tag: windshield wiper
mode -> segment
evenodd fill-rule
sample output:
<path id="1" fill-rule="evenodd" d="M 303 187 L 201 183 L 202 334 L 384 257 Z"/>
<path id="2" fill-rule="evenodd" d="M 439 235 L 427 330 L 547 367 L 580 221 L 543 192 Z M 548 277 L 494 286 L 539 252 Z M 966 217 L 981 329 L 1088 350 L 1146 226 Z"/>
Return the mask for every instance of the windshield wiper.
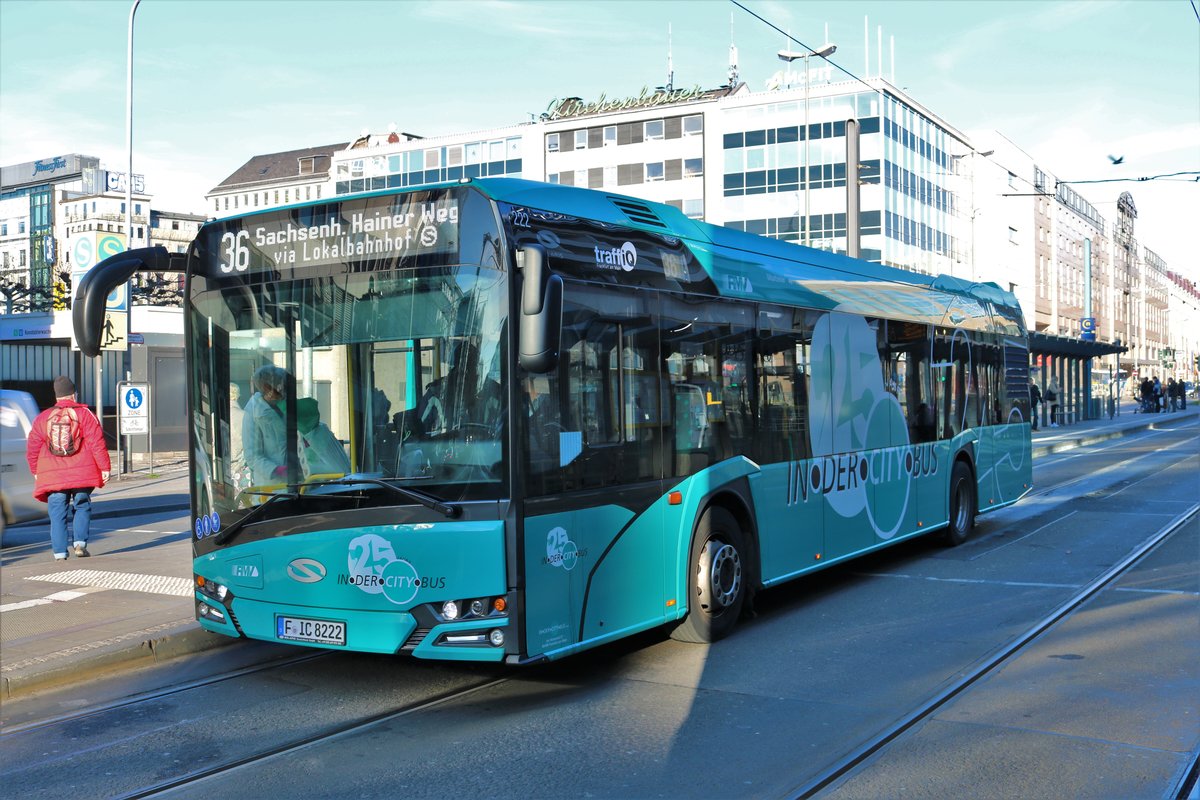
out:
<path id="1" fill-rule="evenodd" d="M 300 484 L 299 487 L 338 486 L 352 486 L 367 484 L 383 488 L 407 500 L 414 501 L 449 518 L 454 519 L 461 515 L 461 508 L 444 502 L 434 497 L 410 488 L 400 486 L 375 478 L 348 478 L 322 481 Z"/>
<path id="2" fill-rule="evenodd" d="M 279 493 L 270 495 L 267 500 L 257 506 L 236 522 L 218 534 L 213 540 L 216 545 L 224 545 L 239 533 L 248 525 L 259 520 L 265 514 L 265 510 L 273 503 L 281 499 L 298 499 L 299 495 L 295 493 Z"/>

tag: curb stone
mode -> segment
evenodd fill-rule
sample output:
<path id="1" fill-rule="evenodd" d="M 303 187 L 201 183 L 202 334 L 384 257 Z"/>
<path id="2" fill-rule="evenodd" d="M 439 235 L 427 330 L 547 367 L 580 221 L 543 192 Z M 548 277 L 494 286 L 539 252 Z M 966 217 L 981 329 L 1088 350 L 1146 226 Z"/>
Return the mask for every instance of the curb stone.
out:
<path id="1" fill-rule="evenodd" d="M 77 683 L 84 677 L 92 678 L 117 671 L 152 666 L 183 656 L 191 655 L 237 642 L 234 638 L 204 630 L 194 621 L 179 621 L 177 631 L 144 639 L 133 644 L 124 644 L 116 649 L 102 651 L 25 675 L 4 676 L 0 682 L 0 698 L 12 700 L 34 693 Z"/>

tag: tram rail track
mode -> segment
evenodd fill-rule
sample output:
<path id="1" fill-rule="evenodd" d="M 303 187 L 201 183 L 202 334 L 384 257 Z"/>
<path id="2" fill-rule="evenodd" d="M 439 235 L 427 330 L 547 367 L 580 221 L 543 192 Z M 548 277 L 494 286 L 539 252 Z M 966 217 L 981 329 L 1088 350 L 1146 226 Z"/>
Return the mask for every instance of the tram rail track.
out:
<path id="1" fill-rule="evenodd" d="M 418 700 L 363 718 L 342 723 L 321 732 L 283 743 L 221 763 L 190 772 L 116 796 L 120 800 L 133 800 L 150 797 L 226 774 L 241 768 L 263 762 L 276 757 L 288 755 L 312 746 L 329 742 L 411 714 L 415 714 L 496 686 L 512 681 L 511 676 L 483 680 L 468 686 L 447 691 L 431 697 Z"/>
<path id="2" fill-rule="evenodd" d="M 1056 625 L 1070 616 L 1085 603 L 1125 574 L 1172 535 L 1200 514 L 1200 502 L 1177 516 L 1145 540 L 1118 562 L 1084 586 L 1071 597 L 1014 639 L 969 669 L 957 680 L 941 689 L 919 706 L 856 747 L 845 756 L 785 795 L 798 800 L 815 797 L 870 762 L 913 728 L 932 717 L 937 711 L 1027 648 Z M 1193 753 L 1193 765 L 1169 797 L 1185 797 L 1195 783 L 1198 767 Z"/>
<path id="3" fill-rule="evenodd" d="M 307 652 L 255 664 L 215 675 L 176 684 L 41 719 L 26 723 L 6 725 L 0 733 L 0 742 L 55 726 L 76 722 L 128 707 L 155 701 L 181 693 L 268 671 L 275 670 L 325 658 L 336 654 L 331 651 Z"/>

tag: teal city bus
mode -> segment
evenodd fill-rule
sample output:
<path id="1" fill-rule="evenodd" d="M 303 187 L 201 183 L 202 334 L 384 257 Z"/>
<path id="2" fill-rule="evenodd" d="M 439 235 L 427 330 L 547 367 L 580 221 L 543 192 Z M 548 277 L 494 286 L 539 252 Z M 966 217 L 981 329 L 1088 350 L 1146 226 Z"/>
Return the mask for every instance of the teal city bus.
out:
<path id="1" fill-rule="evenodd" d="M 672 207 L 604 192 L 511 179 L 481 179 L 355 195 L 208 222 L 185 255 L 150 247 L 109 258 L 83 279 L 72 310 L 82 350 L 95 352 L 107 293 L 137 271 L 184 271 L 196 614 L 203 628 L 230 636 L 428 658 L 525 663 L 564 656 L 661 625 L 679 639 L 710 643 L 728 634 L 757 591 L 915 536 L 935 532 L 952 545 L 966 539 L 978 514 L 1016 502 L 1031 486 L 1027 337 L 1016 298 L 997 286 L 916 274 L 694 221 Z M 272 379 L 266 391 L 251 384 L 256 372 Z M 320 438 L 333 458 L 312 455 Z"/>

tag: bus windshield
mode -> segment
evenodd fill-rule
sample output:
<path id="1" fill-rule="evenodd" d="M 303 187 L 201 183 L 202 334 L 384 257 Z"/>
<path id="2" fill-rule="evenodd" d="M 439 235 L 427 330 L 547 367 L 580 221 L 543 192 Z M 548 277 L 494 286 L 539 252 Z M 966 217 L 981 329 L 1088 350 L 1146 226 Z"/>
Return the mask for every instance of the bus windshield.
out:
<path id="1" fill-rule="evenodd" d="M 474 193 L 389 197 L 386 218 L 411 219 L 410 205 L 454 209 L 453 226 L 445 213 L 440 226 L 416 224 L 416 232 L 392 229 L 389 236 L 426 242 L 401 253 L 358 259 L 354 242 L 292 237 L 295 251 L 321 254 L 292 268 L 255 269 L 263 253 L 251 252 L 245 272 L 226 278 L 221 264 L 236 260 L 220 247 L 244 231 L 247 246 L 295 223 L 277 216 L 262 235 L 258 217 L 222 223 L 208 237 L 216 268 L 201 256 L 192 278 L 189 309 L 195 508 L 221 514 L 258 505 L 275 495 L 354 494 L 356 506 L 405 504 L 404 494 L 388 490 L 388 484 L 412 489 L 446 502 L 506 497 L 505 418 L 507 284 L 490 204 Z M 353 212 L 346 203 L 328 205 L 319 220 L 338 236 L 363 229 L 361 203 Z M 478 220 L 456 213 L 474 208 Z M 331 246 L 352 254 L 332 257 Z"/>

